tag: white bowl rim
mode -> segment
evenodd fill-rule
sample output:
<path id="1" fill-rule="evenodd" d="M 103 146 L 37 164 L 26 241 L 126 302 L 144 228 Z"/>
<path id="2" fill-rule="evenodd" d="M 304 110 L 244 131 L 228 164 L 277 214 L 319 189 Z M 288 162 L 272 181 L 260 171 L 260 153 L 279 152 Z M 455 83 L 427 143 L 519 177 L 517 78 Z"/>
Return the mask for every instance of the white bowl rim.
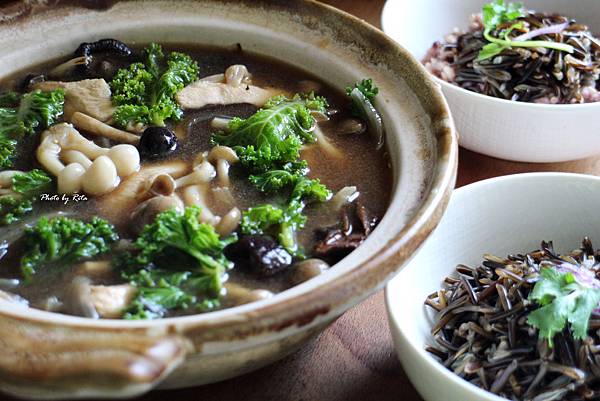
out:
<path id="1" fill-rule="evenodd" d="M 392 302 L 390 292 L 390 287 L 401 274 L 409 269 L 412 262 L 408 262 L 404 268 L 397 277 L 391 280 L 385 287 L 385 302 L 388 313 L 389 324 L 394 326 L 395 332 L 404 339 L 404 342 L 410 345 L 427 365 L 428 368 L 434 370 L 455 385 L 478 396 L 480 399 L 488 401 L 507 401 L 507 399 L 482 389 L 467 381 L 461 378 L 445 367 L 423 348 L 415 344 L 409 336 L 406 336 L 400 327 L 397 316 L 402 316 L 402 311 Z M 600 185 L 600 177 L 585 174 L 554 172 L 537 172 L 535 173 L 526 173 L 509 175 L 491 178 L 473 183 L 454 190 L 452 196 L 453 198 L 456 194 L 461 195 L 467 192 L 476 190 L 506 182 L 518 180 L 538 180 L 543 179 L 558 180 L 567 179 L 592 182 Z"/>
<path id="2" fill-rule="evenodd" d="M 436 82 L 442 86 L 444 90 L 453 90 L 464 95 L 473 96 L 480 101 L 486 101 L 491 103 L 495 102 L 506 105 L 519 105 L 516 107 L 530 107 L 534 109 L 553 109 L 555 112 L 557 108 L 564 109 L 572 109 L 577 108 L 579 109 L 596 107 L 600 109 L 600 102 L 581 103 L 573 104 L 551 104 L 543 103 L 521 102 L 493 97 L 468 90 L 456 85 L 443 80 L 427 71 L 433 77 Z M 386 0 L 382 11 L 380 23 L 383 32 L 395 41 L 397 40 L 392 36 L 390 27 L 392 22 L 391 19 L 392 17 L 391 8 L 399 0 Z M 419 63 L 423 64 L 421 59 L 418 59 L 416 55 L 412 55 L 417 59 Z M 404 45 L 397 41 L 402 47 Z"/>

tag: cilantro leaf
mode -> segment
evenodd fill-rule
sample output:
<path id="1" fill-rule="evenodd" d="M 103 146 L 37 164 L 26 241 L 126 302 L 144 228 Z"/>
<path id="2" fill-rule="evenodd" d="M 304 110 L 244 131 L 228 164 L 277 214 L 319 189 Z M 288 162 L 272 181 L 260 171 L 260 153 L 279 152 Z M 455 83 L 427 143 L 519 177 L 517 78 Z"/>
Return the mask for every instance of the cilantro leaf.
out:
<path id="1" fill-rule="evenodd" d="M 528 299 L 536 302 L 540 306 L 529 314 L 528 323 L 539 330 L 540 338 L 547 339 L 551 347 L 555 335 L 565 329 L 569 323 L 575 338 L 582 339 L 587 337 L 590 316 L 600 301 L 600 289 L 587 287 L 577 282 L 575 276 L 571 273 L 562 273 L 552 268 L 541 268 L 540 279 L 535 285 Z"/>

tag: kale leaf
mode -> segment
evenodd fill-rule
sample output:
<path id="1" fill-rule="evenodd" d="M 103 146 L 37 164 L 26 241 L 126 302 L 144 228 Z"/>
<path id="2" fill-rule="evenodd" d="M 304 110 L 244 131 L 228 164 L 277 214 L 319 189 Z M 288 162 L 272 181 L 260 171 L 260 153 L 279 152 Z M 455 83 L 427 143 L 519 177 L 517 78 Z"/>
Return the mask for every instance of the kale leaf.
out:
<path id="1" fill-rule="evenodd" d="M 302 214 L 307 202 L 313 200 L 323 202 L 329 199 L 332 194 L 319 180 L 311 179 L 304 176 L 296 176 L 292 178 L 294 185 L 289 202 L 285 205 L 280 207 L 269 204 L 265 204 L 253 207 L 244 212 L 242 217 L 241 230 L 243 234 L 252 235 L 259 235 L 268 234 L 278 239 L 279 243 L 291 254 L 297 257 L 303 257 L 303 252 L 298 246 L 296 239 L 296 232 L 304 228 L 307 218 Z M 286 176 L 286 180 L 290 177 Z"/>
<path id="2" fill-rule="evenodd" d="M 110 83 L 113 101 L 117 106 L 114 116 L 115 123 L 125 128 L 129 123 L 140 123 L 150 125 L 164 126 L 168 119 L 179 120 L 183 113 L 175 99 L 177 92 L 198 79 L 198 64 L 188 55 L 173 51 L 167 58 L 163 53 L 161 46 L 154 43 L 144 50 L 145 63 L 133 63 L 127 68 L 120 69 Z"/>
<path id="3" fill-rule="evenodd" d="M 188 308 L 191 304 L 201 308 L 213 308 L 217 306 L 223 283 L 227 277 L 226 272 L 234 266 L 223 254 L 224 248 L 237 239 L 235 235 L 222 240 L 211 225 L 198 222 L 202 210 L 198 207 L 187 207 L 183 213 L 171 210 L 159 214 L 154 223 L 146 226 L 134 244 L 138 254 L 125 254 L 118 262 L 121 266 L 123 277 L 138 288 L 138 295 L 126 313 L 124 318 L 133 319 L 148 319 L 162 317 L 168 310 Z"/>
<path id="4" fill-rule="evenodd" d="M 11 190 L 15 193 L 6 195 L 0 197 L 0 226 L 13 224 L 22 220 L 25 216 L 33 211 L 34 203 L 41 193 L 50 191 L 52 180 L 45 172 L 35 169 L 28 172 L 15 174 L 12 178 Z"/>
<path id="5" fill-rule="evenodd" d="M 38 269 L 45 265 L 52 264 L 68 265 L 74 263 L 83 258 L 90 258 L 108 252 L 113 244 L 119 238 L 112 225 L 105 220 L 95 217 L 89 222 L 63 217 L 50 219 L 43 217 L 32 227 L 26 228 L 24 235 L 24 246 L 25 252 L 21 258 L 21 271 L 26 280 L 31 279 Z"/>
<path id="6" fill-rule="evenodd" d="M 316 138 L 312 130 L 316 122 L 310 112 L 317 111 L 323 112 L 327 105 L 326 99 L 314 95 L 304 96 L 296 95 L 293 99 L 288 99 L 282 96 L 278 96 L 271 99 L 260 109 L 250 117 L 246 119 L 234 118 L 229 124 L 227 133 L 219 133 L 213 136 L 213 142 L 217 144 L 231 147 L 235 150 L 243 165 L 252 173 L 259 174 L 272 170 L 281 169 L 285 164 L 298 162 L 301 146 L 305 143 L 315 142 Z"/>
<path id="7" fill-rule="evenodd" d="M 44 92 L 37 90 L 21 96 L 13 92 L 9 92 L 0 96 L 0 132 L 0 168 L 8 168 L 12 166 L 14 156 L 17 148 L 18 140 L 27 134 L 31 134 L 35 133 L 37 129 L 43 129 L 48 127 L 55 123 L 59 119 L 63 112 L 64 104 L 64 93 L 62 89 L 58 89 L 54 91 Z"/>
<path id="8" fill-rule="evenodd" d="M 540 279 L 535 285 L 528 299 L 537 303 L 539 307 L 529 314 L 528 323 L 539 330 L 540 338 L 548 340 L 550 346 L 552 346 L 555 334 L 562 332 L 569 322 L 574 338 L 583 339 L 587 337 L 590 316 L 600 301 L 600 289 L 588 287 L 580 284 L 572 273 L 562 273 L 552 268 L 545 267 L 541 269 Z"/>

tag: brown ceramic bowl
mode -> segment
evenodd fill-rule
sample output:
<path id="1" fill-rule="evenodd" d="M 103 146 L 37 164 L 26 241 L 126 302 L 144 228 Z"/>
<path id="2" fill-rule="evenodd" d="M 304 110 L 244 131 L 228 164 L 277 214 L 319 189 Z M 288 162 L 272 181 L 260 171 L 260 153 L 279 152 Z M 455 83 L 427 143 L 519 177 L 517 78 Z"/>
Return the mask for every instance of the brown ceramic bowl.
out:
<path id="1" fill-rule="evenodd" d="M 224 46 L 240 43 L 248 51 L 271 56 L 312 71 L 338 88 L 364 77 L 372 77 L 381 89 L 376 105 L 383 116 L 387 132 L 387 144 L 394 171 L 392 199 L 389 209 L 377 228 L 362 246 L 330 270 L 316 278 L 267 300 L 208 314 L 151 321 L 88 320 L 0 303 L 0 389 L 14 395 L 37 398 L 88 397 L 119 397 L 137 395 L 158 386 L 165 388 L 191 386 L 221 380 L 251 371 L 285 356 L 323 329 L 345 311 L 382 287 L 403 265 L 438 224 L 455 182 L 457 158 L 457 140 L 452 119 L 439 89 L 416 60 L 381 32 L 359 20 L 327 6 L 311 1 L 260 0 L 148 1 L 135 2 L 65 1 L 51 7 L 22 5 L 29 2 L 11 2 L 0 19 L 0 78 L 56 56 L 69 54 L 80 42 L 112 37 L 131 42 L 196 43 Z M 88 4 L 102 4 L 101 9 L 94 9 Z"/>

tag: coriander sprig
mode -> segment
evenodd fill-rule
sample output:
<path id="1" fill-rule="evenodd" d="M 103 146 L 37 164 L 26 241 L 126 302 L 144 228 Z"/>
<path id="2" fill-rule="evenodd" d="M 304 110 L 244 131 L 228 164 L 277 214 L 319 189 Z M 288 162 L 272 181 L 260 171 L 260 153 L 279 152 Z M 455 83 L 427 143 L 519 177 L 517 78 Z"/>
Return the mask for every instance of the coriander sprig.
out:
<path id="1" fill-rule="evenodd" d="M 586 286 L 578 282 L 574 274 L 570 272 L 563 273 L 551 267 L 543 267 L 540 273 L 540 279 L 535 285 L 528 299 L 537 303 L 540 307 L 529 314 L 528 323 L 539 330 L 539 337 L 548 340 L 549 345 L 552 346 L 554 336 L 564 330 L 569 324 L 575 338 L 582 339 L 587 337 L 590 316 L 600 301 L 600 289 Z"/>

